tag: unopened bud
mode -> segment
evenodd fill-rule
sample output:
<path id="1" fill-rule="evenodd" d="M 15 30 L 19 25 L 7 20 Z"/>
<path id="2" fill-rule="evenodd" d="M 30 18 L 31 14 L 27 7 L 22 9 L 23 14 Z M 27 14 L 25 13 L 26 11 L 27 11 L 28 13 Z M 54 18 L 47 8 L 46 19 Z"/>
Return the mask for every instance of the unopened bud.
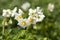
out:
<path id="1" fill-rule="evenodd" d="M 10 19 L 9 22 L 9 24 L 12 24 L 12 19 Z"/>

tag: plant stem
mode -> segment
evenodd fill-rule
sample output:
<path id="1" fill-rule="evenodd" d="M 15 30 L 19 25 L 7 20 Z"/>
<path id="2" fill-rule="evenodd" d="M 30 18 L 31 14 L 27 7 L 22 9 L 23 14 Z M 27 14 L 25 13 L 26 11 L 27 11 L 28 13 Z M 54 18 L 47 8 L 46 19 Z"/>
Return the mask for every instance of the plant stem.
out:
<path id="1" fill-rule="evenodd" d="M 4 17 L 4 19 L 2 23 L 3 27 L 2 28 L 2 35 L 4 35 L 5 25 L 6 17 Z"/>
<path id="2" fill-rule="evenodd" d="M 4 27 L 3 25 L 2 33 L 4 36 Z"/>

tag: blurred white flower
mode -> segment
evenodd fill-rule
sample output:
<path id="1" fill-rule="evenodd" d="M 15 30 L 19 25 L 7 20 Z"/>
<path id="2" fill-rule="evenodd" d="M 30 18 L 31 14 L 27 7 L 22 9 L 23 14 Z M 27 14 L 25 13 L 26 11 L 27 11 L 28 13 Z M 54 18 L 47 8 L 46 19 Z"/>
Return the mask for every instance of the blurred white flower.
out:
<path id="1" fill-rule="evenodd" d="M 21 8 L 26 11 L 30 6 L 30 3 L 28 2 L 24 2 L 26 3 L 22 4 Z"/>
<path id="2" fill-rule="evenodd" d="M 16 7 L 12 10 L 11 11 L 11 15 L 10 13 L 11 17 L 14 17 L 17 12 L 15 11 L 17 11 L 17 7 Z"/>
<path id="3" fill-rule="evenodd" d="M 21 19 L 20 21 L 19 19 L 18 25 L 22 27 L 23 28 L 30 26 L 29 25 L 29 23 L 27 19 Z"/>
<path id="4" fill-rule="evenodd" d="M 22 17 L 23 12 L 20 8 L 18 12 L 18 13 L 15 14 L 15 19 L 18 21 L 23 18 Z"/>
<path id="5" fill-rule="evenodd" d="M 2 16 L 6 17 L 10 17 L 10 13 L 11 13 L 10 9 L 5 10 L 7 9 L 3 9 L 3 13 Z"/>
<path id="6" fill-rule="evenodd" d="M 42 10 L 40 7 L 37 7 L 36 10 L 38 12 L 42 12 L 43 8 Z"/>
<path id="7" fill-rule="evenodd" d="M 22 20 L 22 15 L 17 13 L 15 16 L 15 18 L 18 22 L 21 18 Z"/>
<path id="8" fill-rule="evenodd" d="M 18 12 L 20 15 L 24 14 L 22 10 L 20 8 Z"/>
<path id="9" fill-rule="evenodd" d="M 35 16 L 36 12 L 36 9 L 32 10 L 34 9 L 29 9 L 29 14 L 27 15 L 31 16 Z"/>
<path id="10" fill-rule="evenodd" d="M 44 10 L 39 7 L 36 8 L 36 13 L 40 15 L 43 15 L 43 13 L 42 10 Z"/>
<path id="11" fill-rule="evenodd" d="M 54 9 L 54 4 L 50 3 L 48 5 L 48 10 L 52 12 Z"/>
<path id="12" fill-rule="evenodd" d="M 4 9 L 3 8 L 3 12 L 2 16 L 7 17 L 11 17 L 9 16 L 14 17 L 15 13 L 17 13 L 16 10 L 17 12 L 17 8 L 16 6 L 13 10 L 7 9 L 8 10 Z"/>
<path id="13" fill-rule="evenodd" d="M 30 23 L 31 24 L 36 24 L 36 21 L 33 16 L 29 16 L 28 19 L 28 20 Z"/>
<path id="14" fill-rule="evenodd" d="M 42 15 L 37 15 L 33 18 L 37 21 L 35 22 L 41 22 L 44 18 L 46 16 Z"/>
<path id="15" fill-rule="evenodd" d="M 32 16 L 34 16 L 38 14 L 41 15 L 43 14 L 42 10 L 44 10 L 39 7 L 37 7 L 37 8 L 33 10 L 34 9 L 29 9 L 29 14 L 27 15 Z"/>
<path id="16" fill-rule="evenodd" d="M 46 16 L 44 16 L 41 8 L 39 7 L 37 7 L 37 8 L 33 10 L 34 9 L 29 9 L 29 15 L 28 19 L 33 22 L 30 23 L 35 24 L 37 22 L 41 22 L 44 18 Z"/>
<path id="17" fill-rule="evenodd" d="M 34 17 L 36 20 L 36 22 L 40 22 L 44 19 L 45 15 L 44 17 L 42 10 L 44 10 L 39 7 L 37 7 L 36 10 L 37 13 L 35 17 Z"/>

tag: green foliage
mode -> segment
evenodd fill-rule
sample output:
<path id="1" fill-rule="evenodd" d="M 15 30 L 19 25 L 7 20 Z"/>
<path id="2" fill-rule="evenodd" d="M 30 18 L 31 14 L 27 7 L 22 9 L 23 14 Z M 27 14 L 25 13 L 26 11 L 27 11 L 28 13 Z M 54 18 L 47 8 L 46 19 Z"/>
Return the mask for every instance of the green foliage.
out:
<path id="1" fill-rule="evenodd" d="M 0 0 L 0 40 L 60 40 L 60 0 Z M 35 25 L 37 26 L 37 29 L 32 28 L 32 25 L 28 29 L 26 28 L 26 29 L 22 28 L 21 27 L 17 26 L 17 24 L 16 24 L 17 22 L 15 20 L 13 20 L 14 23 L 13 24 L 8 24 L 8 26 L 5 27 L 5 34 L 4 35 L 2 35 L 2 20 L 3 20 L 3 17 L 2 17 L 2 11 L 3 9 L 9 9 L 10 8 L 10 9 L 13 9 L 16 5 L 18 8 L 21 8 L 21 6 L 24 2 L 29 2 L 31 4 L 31 8 L 36 8 L 37 6 L 39 6 L 44 9 L 43 11 L 44 11 L 45 19 L 42 22 L 40 22 Z M 54 3 L 55 6 L 55 8 L 53 12 L 49 12 L 49 11 L 47 11 L 47 7 L 49 3 Z M 26 14 L 28 14 L 28 10 L 26 11 L 23 10 L 25 13 L 27 13 L 25 14 L 24 17 L 27 17 L 27 15 Z M 9 20 L 9 18 L 8 19 Z M 15 22 L 16 22 L 16 23 Z"/>

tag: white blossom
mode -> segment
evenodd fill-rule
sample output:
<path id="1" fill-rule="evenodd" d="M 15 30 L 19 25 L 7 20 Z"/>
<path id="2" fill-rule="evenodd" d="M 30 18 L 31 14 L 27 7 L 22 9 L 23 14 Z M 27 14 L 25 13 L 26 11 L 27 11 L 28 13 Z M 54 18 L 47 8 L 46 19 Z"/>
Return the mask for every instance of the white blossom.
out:
<path id="1" fill-rule="evenodd" d="M 36 21 L 33 16 L 29 16 L 28 19 L 28 21 L 32 24 L 36 24 Z"/>
<path id="2" fill-rule="evenodd" d="M 22 20 L 22 15 L 17 13 L 15 16 L 15 18 L 18 22 L 21 18 Z"/>
<path id="3" fill-rule="evenodd" d="M 15 11 L 17 11 L 17 7 L 16 7 L 12 10 L 11 11 L 11 17 L 14 17 L 17 12 Z"/>
<path id="4" fill-rule="evenodd" d="M 7 17 L 11 17 L 9 16 L 14 17 L 15 13 L 17 13 L 16 10 L 17 12 L 17 8 L 16 6 L 13 10 L 9 9 L 3 9 L 3 13 L 2 16 Z"/>
<path id="5" fill-rule="evenodd" d="M 34 9 L 29 9 L 29 17 L 30 15 L 29 19 L 30 17 L 34 19 L 34 20 L 36 20 L 31 23 L 41 22 L 44 18 L 46 16 L 44 16 L 41 8 L 39 7 L 37 7 L 37 8 L 33 10 Z"/>
<path id="6" fill-rule="evenodd" d="M 22 10 L 20 8 L 18 12 L 20 15 L 24 14 Z"/>
<path id="7" fill-rule="evenodd" d="M 41 15 L 43 15 L 43 13 L 42 10 L 44 10 L 39 7 L 37 7 L 36 10 L 36 14 Z"/>
<path id="8" fill-rule="evenodd" d="M 50 3 L 48 5 L 48 10 L 52 12 L 54 9 L 54 4 Z"/>
<path id="9" fill-rule="evenodd" d="M 15 19 L 18 21 L 23 18 L 22 17 L 23 12 L 20 8 L 18 11 L 19 12 L 15 14 Z"/>
<path id="10" fill-rule="evenodd" d="M 10 12 L 11 14 L 10 9 L 5 10 L 7 9 L 3 9 L 3 13 L 2 16 L 6 17 L 10 17 Z"/>
<path id="11" fill-rule="evenodd" d="M 29 21 L 26 19 L 22 19 L 18 21 L 18 25 L 22 27 L 23 28 L 30 26 L 29 25 Z"/>
<path id="12" fill-rule="evenodd" d="M 28 2 L 26 2 L 22 4 L 21 8 L 26 11 L 30 6 L 30 3 Z"/>
<path id="13" fill-rule="evenodd" d="M 36 12 L 36 9 L 32 10 L 34 9 L 29 9 L 29 14 L 27 15 L 31 16 L 35 16 Z"/>
<path id="14" fill-rule="evenodd" d="M 41 22 L 44 18 L 46 16 L 42 15 L 37 15 L 33 18 L 35 18 L 36 22 Z"/>
<path id="15" fill-rule="evenodd" d="M 41 7 L 37 7 L 36 10 L 38 12 L 42 12 L 43 8 L 42 10 Z"/>

